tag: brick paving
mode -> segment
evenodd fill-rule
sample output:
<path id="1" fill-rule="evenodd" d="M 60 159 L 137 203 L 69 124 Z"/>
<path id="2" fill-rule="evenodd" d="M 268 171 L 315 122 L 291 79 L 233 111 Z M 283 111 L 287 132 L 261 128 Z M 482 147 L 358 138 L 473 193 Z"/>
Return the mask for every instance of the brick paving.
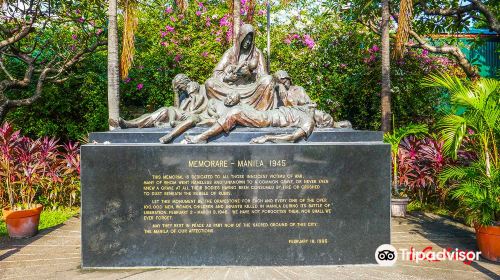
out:
<path id="1" fill-rule="evenodd" d="M 80 219 L 72 218 L 62 225 L 41 231 L 36 237 L 22 240 L 0 239 L 0 279 L 20 279 L 24 280 L 35 279 L 181 279 L 185 280 L 206 279 L 328 279 L 492 279 L 500 279 L 500 265 L 484 260 L 467 265 L 457 261 L 416 263 L 407 261 L 400 261 L 393 267 L 381 267 L 377 265 L 317 266 L 279 267 L 228 267 L 180 268 L 137 270 L 80 270 Z M 458 248 L 462 250 L 476 250 L 473 230 L 451 220 L 430 214 L 414 214 L 406 218 L 396 218 L 392 220 L 392 244 L 397 248 L 408 248 L 412 246 L 420 250 L 431 245 L 434 251 L 444 248 Z"/>

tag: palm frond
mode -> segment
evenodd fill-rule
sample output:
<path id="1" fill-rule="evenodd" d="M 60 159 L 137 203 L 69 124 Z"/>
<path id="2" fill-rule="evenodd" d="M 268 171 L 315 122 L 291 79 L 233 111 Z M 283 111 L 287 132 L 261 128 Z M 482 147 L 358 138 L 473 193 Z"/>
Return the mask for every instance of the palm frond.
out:
<path id="1" fill-rule="evenodd" d="M 129 71 L 133 64 L 133 60 L 135 52 L 135 33 L 137 29 L 138 19 L 137 14 L 138 4 L 137 0 L 126 0 L 124 3 L 124 28 L 123 33 L 122 48 L 120 68 L 120 75 L 122 79 L 127 78 Z"/>
<path id="2" fill-rule="evenodd" d="M 465 215 L 467 223 L 473 225 L 490 225 L 494 223 L 500 213 L 500 170 L 495 168 L 491 169 L 491 176 L 489 177 L 484 175 L 484 161 L 473 162 L 469 167 L 448 167 L 439 175 L 440 182 L 451 180 L 456 180 L 457 186 L 451 190 L 451 196 L 459 201 L 460 211 Z"/>
<path id="3" fill-rule="evenodd" d="M 483 78 L 479 80 L 478 80 L 476 85 L 477 86 L 473 88 L 479 93 L 477 94 L 481 96 L 485 99 L 489 99 L 491 95 L 498 94 L 499 86 L 500 82 L 498 80 L 494 79 L 487 78 Z"/>
<path id="4" fill-rule="evenodd" d="M 491 129 L 499 125 L 500 125 L 500 90 L 499 81 L 494 79 L 489 79 L 483 78 L 478 81 L 476 87 L 474 87 L 477 96 L 480 101 L 481 107 L 481 111 L 483 112 L 484 120 L 487 126 Z"/>
<path id="5" fill-rule="evenodd" d="M 398 147 L 400 142 L 406 137 L 410 135 L 414 135 L 417 137 L 422 137 L 428 133 L 428 127 L 424 124 L 410 124 L 410 125 L 396 129 L 391 133 L 384 133 L 384 142 L 391 144 L 391 150 L 397 152 Z"/>
<path id="6" fill-rule="evenodd" d="M 438 180 L 441 187 L 442 187 L 446 184 L 451 182 L 449 181 L 458 181 L 469 176 L 470 171 L 467 167 L 453 166 L 449 166 L 445 168 L 438 174 Z"/>
<path id="7" fill-rule="evenodd" d="M 452 158 L 456 159 L 458 151 L 462 143 L 463 139 L 466 134 L 467 130 L 467 123 L 466 119 L 461 116 L 453 115 L 449 115 L 444 117 L 439 121 L 437 125 L 437 129 L 439 130 L 440 137 L 444 142 L 443 148 L 446 153 L 452 156 Z"/>
<path id="8" fill-rule="evenodd" d="M 458 151 L 469 128 L 471 130 L 468 136 L 479 156 L 477 161 L 468 166 L 447 167 L 438 176 L 441 187 L 449 183 L 451 187 L 450 191 L 452 198 L 459 200 L 460 211 L 465 215 L 467 223 L 475 225 L 491 225 L 500 218 L 500 172 L 498 164 L 498 136 L 500 132 L 500 107 L 499 84 L 498 80 L 482 78 L 473 82 L 463 81 L 458 78 L 445 74 L 438 76 L 430 76 L 424 80 L 423 85 L 429 87 L 445 87 L 452 95 L 451 106 L 460 106 L 466 110 L 459 115 L 455 114 L 446 115 L 437 124 L 440 137 L 444 142 L 444 149 L 446 153 L 451 154 L 456 160 Z"/>
<path id="9" fill-rule="evenodd" d="M 400 3 L 398 21 L 398 26 L 396 34 L 396 40 L 394 54 L 397 59 L 402 58 L 405 50 L 405 46 L 408 40 L 410 30 L 412 29 L 413 9 L 413 4 L 412 0 L 402 0 Z"/>
<path id="10" fill-rule="evenodd" d="M 459 78 L 455 76 L 451 76 L 446 73 L 439 75 L 431 75 L 424 78 L 421 84 L 424 87 L 443 87 L 449 90 L 450 94 L 454 95 L 458 93 L 463 93 L 468 91 L 468 90 L 464 83 Z"/>

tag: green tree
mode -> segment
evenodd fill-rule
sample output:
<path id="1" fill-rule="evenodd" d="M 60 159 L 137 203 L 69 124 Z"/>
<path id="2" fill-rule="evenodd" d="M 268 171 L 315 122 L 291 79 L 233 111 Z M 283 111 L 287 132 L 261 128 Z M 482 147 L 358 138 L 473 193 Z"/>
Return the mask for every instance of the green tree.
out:
<path id="1" fill-rule="evenodd" d="M 497 0 L 475 0 L 467 2 L 459 2 L 451 0 L 444 1 L 438 0 L 433 0 L 429 1 L 416 1 L 410 6 L 413 16 L 407 30 L 408 34 L 410 40 L 406 41 L 403 47 L 407 49 L 420 49 L 434 53 L 448 56 L 456 61 L 467 75 L 471 77 L 478 77 L 478 71 L 467 58 L 460 48 L 459 41 L 453 38 L 445 40 L 435 41 L 430 38 L 426 38 L 427 35 L 433 33 L 449 33 L 453 34 L 467 30 L 472 26 L 479 26 L 486 27 L 498 33 L 500 25 L 499 22 L 499 7 L 500 2 Z M 379 23 L 381 1 L 365 0 L 357 0 L 353 1 L 349 0 L 336 0 L 327 2 L 343 13 L 345 20 L 357 21 L 362 23 L 369 28 L 376 34 L 381 34 L 381 29 Z M 393 19 L 393 27 L 398 23 L 400 11 L 398 9 L 400 6 L 401 1 L 389 0 L 390 13 Z M 344 7 L 349 7 L 349 9 L 341 9 Z M 391 37 L 395 37 L 394 33 Z"/>
<path id="2" fill-rule="evenodd" d="M 39 100 L 47 84 L 62 83 L 69 77 L 68 72 L 90 54 L 102 48 L 106 43 L 102 39 L 103 35 L 101 9 L 99 2 L 91 1 L 85 1 L 77 5 L 64 1 L 9 1 L 4 5 L 0 5 L 0 121 L 2 121 L 8 112 L 14 108 L 31 105 Z"/>

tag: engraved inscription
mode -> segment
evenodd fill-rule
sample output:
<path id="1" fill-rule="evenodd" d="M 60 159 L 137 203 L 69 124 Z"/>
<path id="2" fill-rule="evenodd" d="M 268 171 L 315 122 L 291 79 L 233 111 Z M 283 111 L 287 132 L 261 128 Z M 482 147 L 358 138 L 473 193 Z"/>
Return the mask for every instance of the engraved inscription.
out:
<path id="1" fill-rule="evenodd" d="M 213 234 L 219 231 L 227 231 L 252 228 L 254 230 L 285 230 L 293 235 L 284 241 L 291 245 L 318 244 L 326 244 L 330 241 L 324 236 L 310 236 L 306 238 L 298 238 L 292 234 L 294 229 L 313 228 L 322 226 L 314 218 L 323 215 L 332 216 L 332 203 L 327 197 L 328 190 L 333 187 L 328 178 L 316 178 L 300 173 L 289 174 L 284 168 L 288 165 L 287 160 L 190 160 L 186 163 L 192 170 L 192 174 L 153 174 L 144 178 L 142 187 L 145 200 L 143 211 L 145 234 L 165 235 L 188 234 Z M 252 215 L 259 215 L 259 222 L 247 222 Z M 238 167 L 238 174 L 234 170 L 225 170 L 231 166 Z M 263 166 L 271 167 L 264 170 Z M 226 172 L 214 172 L 214 170 Z"/>

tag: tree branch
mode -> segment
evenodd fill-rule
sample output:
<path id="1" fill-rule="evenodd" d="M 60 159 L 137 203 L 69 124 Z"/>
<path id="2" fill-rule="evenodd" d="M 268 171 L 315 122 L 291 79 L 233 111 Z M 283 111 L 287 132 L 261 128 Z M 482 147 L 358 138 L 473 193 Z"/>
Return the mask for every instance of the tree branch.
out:
<path id="1" fill-rule="evenodd" d="M 0 83 L 0 123 L 11 108 L 30 105 L 37 101 L 41 96 L 46 83 L 63 83 L 67 78 L 65 74 L 69 69 L 82 60 L 90 53 L 94 52 L 101 46 L 107 45 L 107 41 L 101 41 L 98 34 L 95 38 L 86 30 L 82 30 L 90 39 L 83 44 L 76 52 L 67 50 L 63 42 L 54 42 L 49 38 L 43 43 L 37 40 L 30 40 L 30 34 L 44 34 L 45 28 L 50 24 L 58 24 L 62 26 L 75 20 L 65 18 L 63 13 L 52 15 L 50 1 L 48 8 L 41 5 L 39 1 L 19 2 L 2 11 L 2 20 L 7 24 L 0 24 L 0 73 L 4 74 Z M 10 99 L 7 93 L 13 88 L 28 88 L 32 85 L 36 86 L 33 92 L 28 92 L 27 98 Z M 5 62 L 5 58 L 15 60 L 24 64 L 24 77 L 19 77 L 18 73 L 11 74 L 8 68 L 12 65 Z"/>
<path id="2" fill-rule="evenodd" d="M 107 45 L 107 41 L 96 41 L 92 46 L 85 48 L 84 48 L 77 53 L 61 66 L 58 70 L 54 69 L 53 69 L 57 74 L 49 78 L 50 80 L 54 80 L 62 73 L 84 58 L 86 54 L 94 52 L 98 47 L 102 46 Z"/>
<path id="3" fill-rule="evenodd" d="M 30 20 L 28 24 L 24 24 L 20 31 L 14 35 L 8 38 L 1 41 L 0 42 L 0 48 L 10 45 L 24 38 L 25 37 L 31 32 L 33 23 L 36 17 L 34 15 Z"/>
<path id="4" fill-rule="evenodd" d="M 380 29 L 377 28 L 375 24 L 372 20 L 367 20 L 369 21 L 365 23 L 360 21 L 362 24 L 366 26 L 376 34 L 380 36 L 381 34 L 381 33 Z"/>
<path id="5" fill-rule="evenodd" d="M 31 81 L 34 71 L 35 71 L 34 60 L 28 56 L 24 54 L 18 53 L 13 54 L 8 54 L 8 55 L 18 59 L 25 63 L 27 66 L 23 79 L 20 80 L 15 78 L 9 73 L 5 68 L 4 71 L 9 78 L 8 80 L 2 81 L 4 83 L 0 87 L 0 93 L 2 93 L 5 89 L 9 88 L 13 88 L 24 87 L 28 86 Z M 2 68 L 6 67 L 1 63 Z"/>
<path id="6" fill-rule="evenodd" d="M 460 6 L 456 8 L 428 8 L 426 7 L 426 3 L 425 1 L 423 2 L 419 2 L 414 4 L 421 6 L 423 12 L 428 15 L 432 15 L 451 16 L 458 15 L 475 10 L 476 10 L 474 4 L 464 5 L 466 6 Z"/>
<path id="7" fill-rule="evenodd" d="M 31 96 L 24 99 L 11 100 L 3 96 L 3 104 L 7 109 L 22 106 L 31 105 L 42 96 L 43 86 L 48 81 L 59 83 L 64 81 L 64 79 L 57 79 L 58 76 L 70 68 L 75 64 L 83 59 L 86 54 L 94 52 L 98 47 L 106 45 L 107 41 L 98 41 L 89 47 L 84 48 L 69 59 L 60 67 L 54 67 L 55 60 L 53 60 L 45 66 L 38 77 L 35 93 Z M 16 84 L 5 84 L 8 88 L 12 88 L 16 86 L 27 86 L 31 82 L 31 78 L 34 71 L 34 60 L 29 58 L 24 54 L 16 54 L 23 60 L 29 61 L 29 65 L 24 78 L 21 82 L 16 80 Z M 0 92 L 3 92 L 2 87 L 0 82 Z M 56 75 L 48 76 L 51 74 L 55 74 Z"/>
<path id="8" fill-rule="evenodd" d="M 418 47 L 426 50 L 433 53 L 449 54 L 456 58 L 457 62 L 468 76 L 473 77 L 478 76 L 477 69 L 472 65 L 470 63 L 466 57 L 463 53 L 458 47 L 446 45 L 440 47 L 431 45 L 427 43 L 425 39 L 424 39 L 418 34 L 414 31 L 410 29 L 410 35 L 419 43 L 415 45 L 410 44 L 407 46 L 412 47 Z"/>
<path id="9" fill-rule="evenodd" d="M 409 34 L 419 43 L 417 44 L 406 43 L 406 47 L 419 48 L 424 49 L 432 53 L 436 53 L 452 55 L 460 66 L 469 77 L 475 77 L 479 75 L 476 68 L 472 65 L 470 63 L 462 51 L 458 47 L 447 45 L 438 47 L 430 44 L 423 38 L 413 30 L 410 30 Z M 376 34 L 380 36 L 380 31 L 372 21 L 365 22 L 358 20 L 362 24 L 366 26 Z M 393 18 L 397 21 L 397 14 L 392 14 Z"/>
<path id="10" fill-rule="evenodd" d="M 464 14 L 468 14 L 472 17 L 477 20 L 482 20 L 484 19 L 479 19 L 471 12 L 478 12 L 484 16 L 489 28 L 495 32 L 500 33 L 500 23 L 492 10 L 480 0 L 470 0 L 470 4 L 453 8 L 427 8 L 425 0 L 415 3 L 415 6 L 421 6 L 422 12 L 428 15 L 437 15 L 447 17 L 460 17 Z"/>
<path id="11" fill-rule="evenodd" d="M 38 79 L 37 84 L 35 91 L 35 94 L 28 98 L 16 100 L 8 100 L 7 103 L 7 108 L 11 108 L 16 107 L 30 105 L 38 99 L 40 98 L 43 90 L 43 86 L 47 75 L 54 70 L 51 68 L 45 68 L 41 73 Z"/>
<path id="12" fill-rule="evenodd" d="M 488 8 L 485 4 L 478 0 L 470 0 L 485 17 L 490 28 L 492 30 L 500 34 L 500 23 L 493 12 Z"/>
<path id="13" fill-rule="evenodd" d="M 3 62 L 3 56 L 4 55 L 0 56 L 0 67 L 3 71 L 9 80 L 14 80 L 13 76 L 10 73 L 6 68 Z"/>

